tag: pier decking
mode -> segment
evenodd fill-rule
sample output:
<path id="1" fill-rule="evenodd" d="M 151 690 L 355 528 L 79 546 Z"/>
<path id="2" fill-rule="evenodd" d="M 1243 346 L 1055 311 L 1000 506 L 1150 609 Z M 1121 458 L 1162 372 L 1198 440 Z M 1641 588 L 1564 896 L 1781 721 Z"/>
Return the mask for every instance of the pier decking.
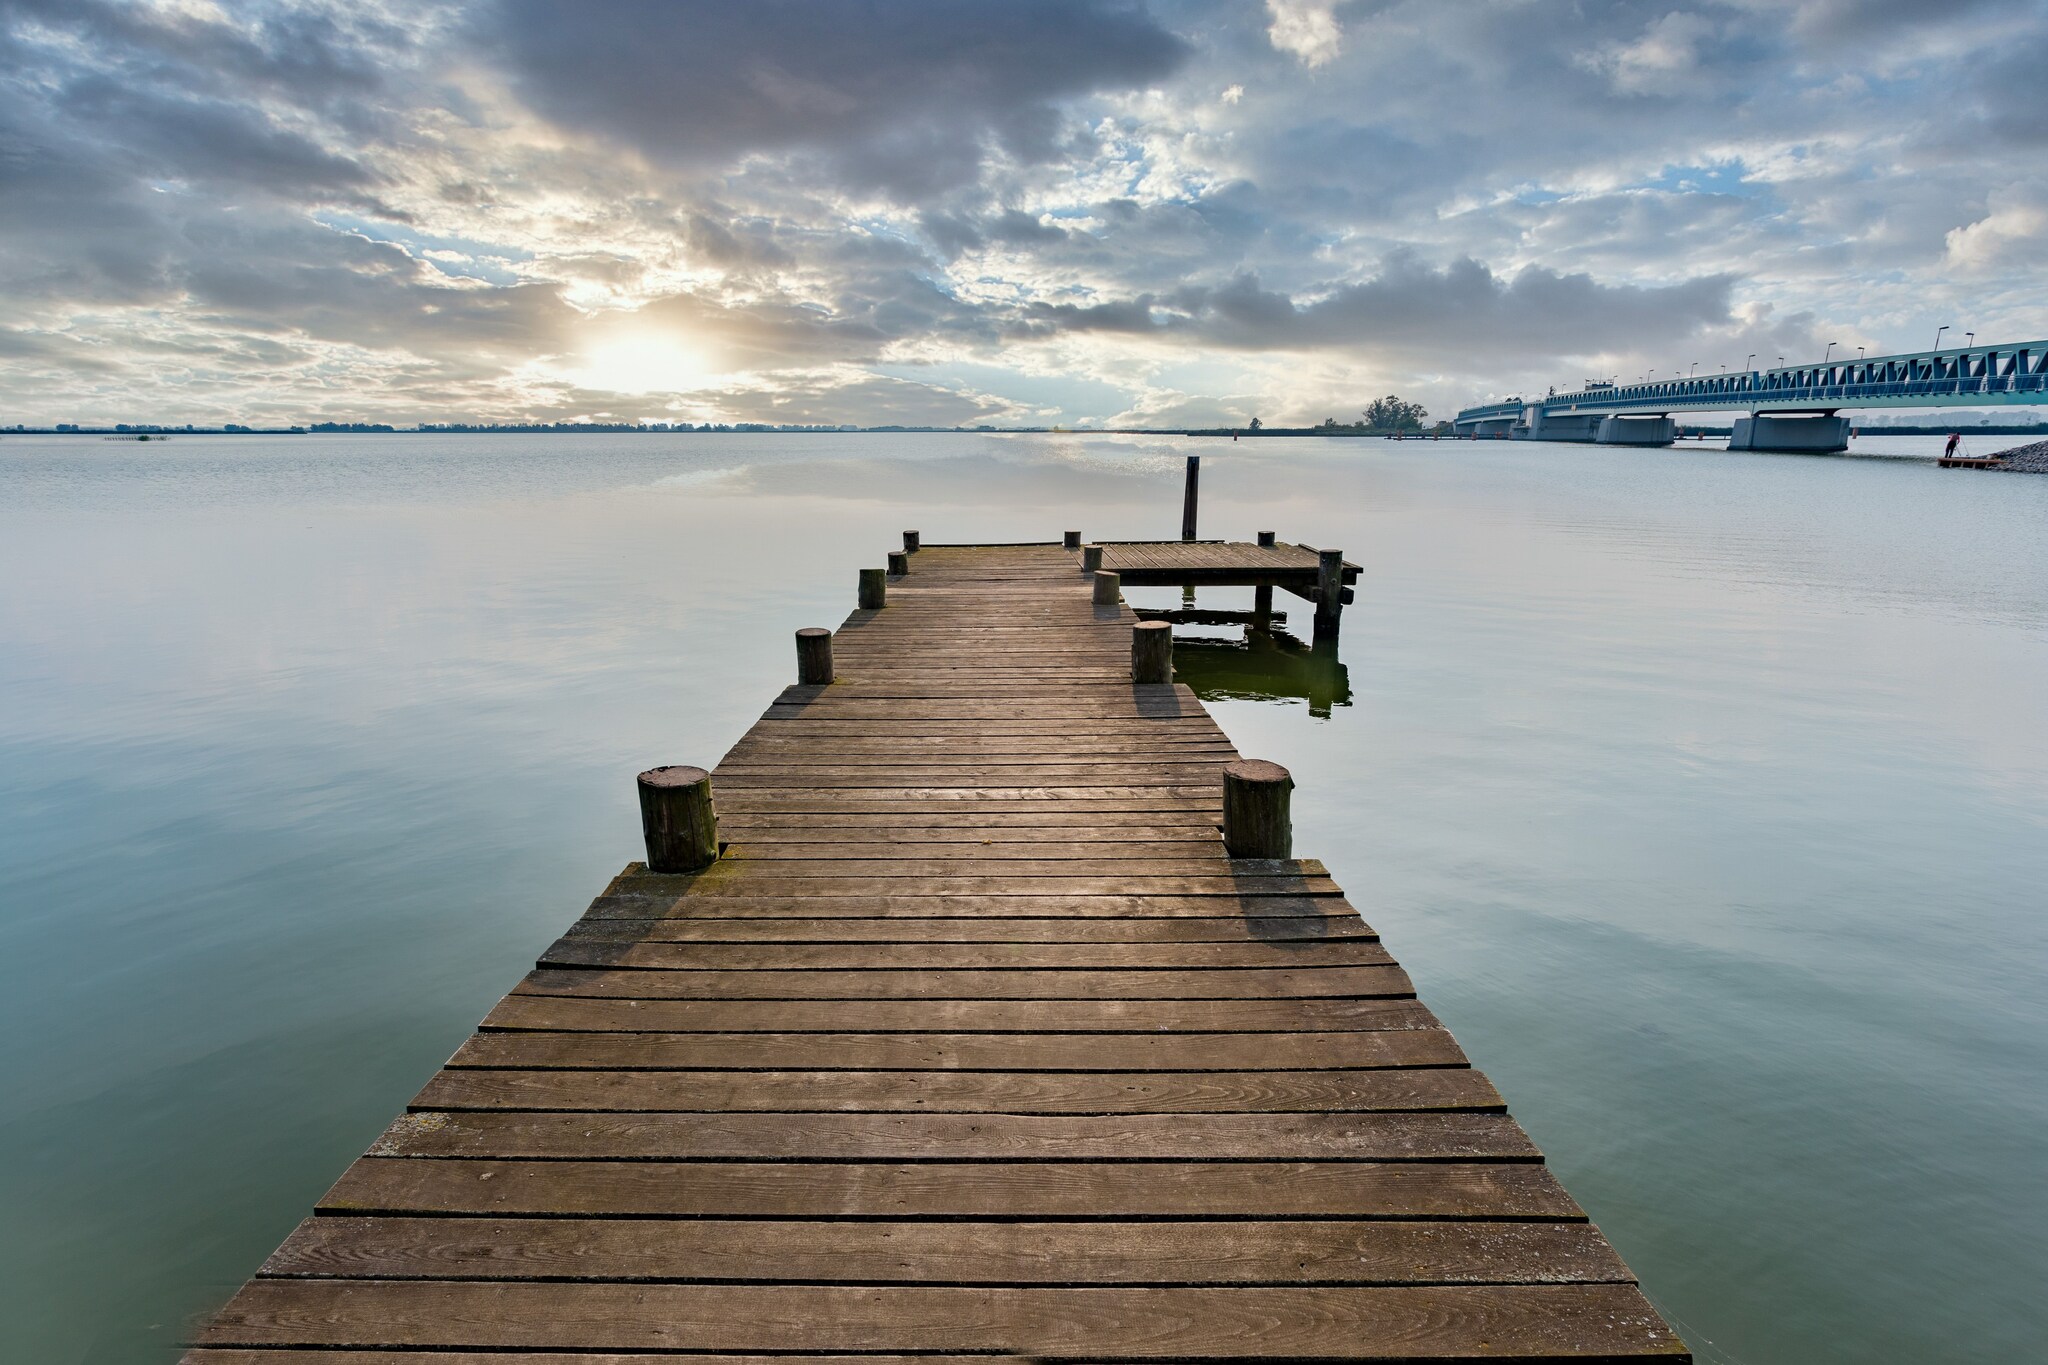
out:
<path id="1" fill-rule="evenodd" d="M 854 612 L 835 636 L 837 682 L 785 690 L 713 773 L 723 857 L 698 875 L 621 874 L 201 1334 L 187 1365 L 651 1365 L 681 1353 L 726 1360 L 781 1354 L 950 1362 L 991 1355 L 1053 1359 L 1688 1359 L 1685 1350 L 1319 862 L 1230 859 L 1217 835 L 1221 771 L 1236 750 L 1186 687 L 1131 682 L 1133 612 L 1093 602 L 1077 548 L 924 546 L 878 610 Z"/>

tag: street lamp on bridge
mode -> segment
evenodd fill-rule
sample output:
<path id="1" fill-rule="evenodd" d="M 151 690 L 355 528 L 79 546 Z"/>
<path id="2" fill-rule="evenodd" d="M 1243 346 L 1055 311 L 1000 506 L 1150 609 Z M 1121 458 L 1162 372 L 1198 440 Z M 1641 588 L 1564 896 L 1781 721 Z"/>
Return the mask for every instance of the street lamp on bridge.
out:
<path id="1" fill-rule="evenodd" d="M 1840 343 L 1831 341 L 1830 343 L 1827 343 L 1827 348 L 1824 354 L 1823 365 L 1825 366 L 1828 362 L 1833 346 Z"/>
<path id="2" fill-rule="evenodd" d="M 1933 349 L 1938 351 L 1940 346 L 1941 334 L 1950 328 L 1949 324 L 1938 327 Z"/>
<path id="3" fill-rule="evenodd" d="M 1756 353 L 1751 353 L 1746 357 L 1745 364 L 1745 369 L 1748 370 L 1751 368 L 1753 362 L 1756 357 Z"/>

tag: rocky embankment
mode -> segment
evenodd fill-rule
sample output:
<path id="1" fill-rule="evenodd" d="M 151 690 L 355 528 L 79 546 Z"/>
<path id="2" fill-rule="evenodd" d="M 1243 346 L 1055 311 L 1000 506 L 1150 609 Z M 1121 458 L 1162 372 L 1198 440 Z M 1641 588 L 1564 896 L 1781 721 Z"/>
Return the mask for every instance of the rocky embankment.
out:
<path id="1" fill-rule="evenodd" d="M 2003 462 L 2001 468 L 2014 471 L 2048 474 L 2048 441 L 2041 441 L 1996 453 Z"/>

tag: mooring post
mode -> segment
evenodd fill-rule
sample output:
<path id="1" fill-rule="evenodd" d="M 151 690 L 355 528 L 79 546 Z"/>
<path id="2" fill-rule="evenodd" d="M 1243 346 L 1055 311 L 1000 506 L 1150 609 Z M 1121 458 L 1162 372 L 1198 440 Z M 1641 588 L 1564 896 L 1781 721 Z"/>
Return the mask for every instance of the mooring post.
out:
<path id="1" fill-rule="evenodd" d="M 1253 623 L 1254 629 L 1270 632 L 1273 603 L 1273 587 L 1269 583 L 1254 586 Z"/>
<path id="2" fill-rule="evenodd" d="M 1098 572 L 1101 567 L 1103 552 L 1101 545 L 1090 545 L 1082 548 L 1082 572 L 1092 574 Z"/>
<path id="3" fill-rule="evenodd" d="M 886 605 L 886 569 L 860 569 L 859 576 L 858 607 L 864 610 L 880 610 Z"/>
<path id="4" fill-rule="evenodd" d="M 887 575 L 898 577 L 905 576 L 910 572 L 910 560 L 907 552 L 890 552 L 887 557 Z"/>
<path id="5" fill-rule="evenodd" d="M 1098 572 L 1094 574 L 1092 602 L 1098 605 L 1117 605 L 1121 602 L 1120 583 L 1120 574 L 1113 572 Z"/>
<path id="6" fill-rule="evenodd" d="M 1186 467 L 1183 516 L 1181 540 L 1192 541 L 1197 538 L 1197 520 L 1200 456 L 1191 455 L 1186 458 Z"/>
<path id="7" fill-rule="evenodd" d="M 1132 678 L 1136 684 L 1166 684 L 1172 682 L 1172 627 L 1168 621 L 1139 621 L 1133 628 L 1132 647 Z"/>
<path id="8" fill-rule="evenodd" d="M 1276 533 L 1272 531 L 1259 531 L 1257 535 L 1257 545 L 1262 548 L 1273 548 L 1276 543 Z"/>
<path id="9" fill-rule="evenodd" d="M 1314 631 L 1317 636 L 1335 637 L 1338 631 L 1342 605 L 1344 560 L 1342 550 L 1322 549 L 1318 555 L 1318 576 Z"/>
<path id="10" fill-rule="evenodd" d="M 903 543 L 903 549 L 906 554 L 916 552 L 920 547 L 920 532 L 915 530 L 907 530 L 902 533 Z"/>
<path id="11" fill-rule="evenodd" d="M 1282 859 L 1291 857 L 1290 794 L 1294 784 L 1286 767 L 1263 760 L 1239 760 L 1223 768 L 1223 835 L 1227 853 L 1234 858 L 1267 858 Z"/>
<path id="12" fill-rule="evenodd" d="M 648 871 L 659 873 L 695 872 L 718 860 L 719 849 L 710 773 L 695 766 L 662 766 L 640 773 L 637 778 Z"/>
<path id="13" fill-rule="evenodd" d="M 803 685 L 827 685 L 835 680 L 831 630 L 813 627 L 796 630 L 795 637 L 798 665 L 798 684 Z"/>
<path id="14" fill-rule="evenodd" d="M 1081 542 L 1081 532 L 1077 530 L 1068 530 L 1063 533 L 1063 548 L 1070 550 L 1080 548 Z"/>

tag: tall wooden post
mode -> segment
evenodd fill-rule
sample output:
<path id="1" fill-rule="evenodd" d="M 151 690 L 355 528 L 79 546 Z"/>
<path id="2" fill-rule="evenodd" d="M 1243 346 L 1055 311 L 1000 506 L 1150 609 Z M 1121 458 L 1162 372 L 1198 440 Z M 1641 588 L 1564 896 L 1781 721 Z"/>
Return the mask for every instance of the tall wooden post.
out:
<path id="1" fill-rule="evenodd" d="M 887 573 L 891 576 L 901 577 L 907 575 L 910 571 L 910 560 L 907 552 L 890 552 L 887 557 Z"/>
<path id="2" fill-rule="evenodd" d="M 1063 548 L 1070 550 L 1081 548 L 1081 532 L 1077 530 L 1068 530 L 1063 533 Z"/>
<path id="3" fill-rule="evenodd" d="M 824 685 L 832 683 L 835 677 L 831 631 L 823 628 L 803 628 L 794 632 L 798 662 L 798 681 L 800 685 Z"/>
<path id="4" fill-rule="evenodd" d="M 1291 857 L 1290 794 L 1294 784 L 1286 767 L 1262 760 L 1241 760 L 1227 765 L 1223 771 L 1223 831 L 1226 850 L 1232 858 L 1267 858 L 1282 859 Z"/>
<path id="5" fill-rule="evenodd" d="M 719 850 L 710 776 L 706 770 L 691 766 L 663 766 L 640 773 L 637 781 L 646 850 L 646 864 L 651 873 L 695 872 L 718 860 Z"/>
<path id="6" fill-rule="evenodd" d="M 1120 574 L 1113 572 L 1098 572 L 1094 574 L 1092 602 L 1098 605 L 1117 605 L 1121 602 L 1120 583 Z"/>
<path id="7" fill-rule="evenodd" d="M 1103 548 L 1099 545 L 1090 545 L 1082 548 L 1082 572 L 1092 574 L 1098 572 L 1102 566 Z"/>
<path id="8" fill-rule="evenodd" d="M 1132 649 L 1132 677 L 1136 684 L 1166 684 L 1172 682 L 1172 627 L 1167 621 L 1140 621 L 1133 626 Z"/>
<path id="9" fill-rule="evenodd" d="M 1186 459 L 1183 519 L 1181 537 L 1182 541 L 1194 541 L 1197 537 L 1197 521 L 1200 456 L 1190 455 Z"/>
<path id="10" fill-rule="evenodd" d="M 1263 584 L 1254 586 L 1253 625 L 1256 630 L 1270 631 L 1273 605 L 1273 588 L 1271 584 Z"/>
<path id="11" fill-rule="evenodd" d="M 859 576 L 858 607 L 864 610 L 880 610 L 886 605 L 886 569 L 860 569 Z"/>
<path id="12" fill-rule="evenodd" d="M 907 530 L 902 533 L 904 553 L 915 553 L 920 547 L 920 532 L 915 530 Z"/>
<path id="13" fill-rule="evenodd" d="M 1314 621 L 1314 632 L 1317 637 L 1334 639 L 1338 633 L 1342 604 L 1344 560 L 1342 550 L 1321 549 L 1318 556 L 1317 600 Z"/>

